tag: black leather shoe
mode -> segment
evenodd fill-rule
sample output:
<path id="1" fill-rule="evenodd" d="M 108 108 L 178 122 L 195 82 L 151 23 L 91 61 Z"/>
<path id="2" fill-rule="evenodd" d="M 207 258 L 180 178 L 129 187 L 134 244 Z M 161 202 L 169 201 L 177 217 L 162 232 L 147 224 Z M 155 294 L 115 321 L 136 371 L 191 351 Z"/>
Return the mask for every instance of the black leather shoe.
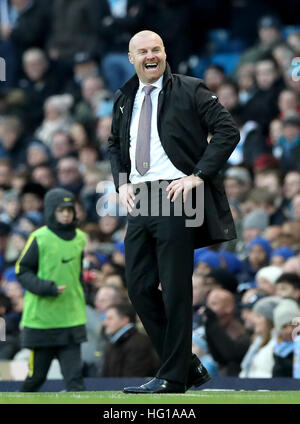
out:
<path id="1" fill-rule="evenodd" d="M 195 367 L 191 373 L 190 372 L 189 378 L 187 384 L 187 389 L 191 388 L 193 386 L 198 387 L 207 382 L 211 379 L 211 378 L 205 367 L 204 367 L 202 363 L 196 367 L 196 369 Z"/>
<path id="2" fill-rule="evenodd" d="M 163 379 L 158 378 L 154 378 L 146 383 L 138 387 L 125 387 L 123 390 L 124 393 L 144 394 L 177 393 L 185 393 L 186 389 L 185 385 L 183 384 L 171 382 Z"/>

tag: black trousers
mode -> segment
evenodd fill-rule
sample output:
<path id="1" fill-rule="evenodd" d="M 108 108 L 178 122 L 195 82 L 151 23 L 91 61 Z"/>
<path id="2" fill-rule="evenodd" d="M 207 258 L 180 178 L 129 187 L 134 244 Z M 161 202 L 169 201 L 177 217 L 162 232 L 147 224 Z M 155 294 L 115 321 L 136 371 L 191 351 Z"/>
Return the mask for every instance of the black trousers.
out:
<path id="1" fill-rule="evenodd" d="M 142 196 L 142 201 L 148 200 L 148 216 L 132 216 L 140 205 L 137 199 L 133 213 L 128 216 L 128 226 L 125 241 L 126 277 L 129 297 L 162 362 L 162 366 L 157 372 L 156 377 L 185 384 L 197 357 L 192 355 L 192 281 L 194 250 L 194 229 L 186 227 L 186 217 L 184 213 L 180 216 L 175 216 L 174 209 L 174 203 L 170 202 L 170 216 L 163 216 L 161 207 L 162 201 L 166 201 L 167 192 L 163 191 L 154 196 L 148 183 L 148 193 Z M 151 207 L 154 202 L 160 206 L 158 216 L 151 215 Z M 139 194 L 139 185 L 135 185 L 135 194 Z M 180 202 L 182 207 L 182 199 L 175 200 Z M 162 290 L 158 288 L 160 282 Z"/>
<path id="2" fill-rule="evenodd" d="M 85 389 L 84 381 L 82 375 L 82 366 L 81 359 L 80 344 L 70 344 L 70 345 L 50 347 L 42 347 L 31 350 L 29 361 L 29 372 L 20 390 L 22 392 L 37 392 L 46 379 L 52 360 L 56 358 L 58 359 L 64 379 L 67 391 L 84 391 Z"/>

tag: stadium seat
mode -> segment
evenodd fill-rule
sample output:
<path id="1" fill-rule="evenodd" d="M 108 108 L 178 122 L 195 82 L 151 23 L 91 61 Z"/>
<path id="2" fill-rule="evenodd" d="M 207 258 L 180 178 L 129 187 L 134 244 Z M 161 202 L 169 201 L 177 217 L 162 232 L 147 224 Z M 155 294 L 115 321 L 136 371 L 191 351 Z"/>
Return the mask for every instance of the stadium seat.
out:
<path id="1" fill-rule="evenodd" d="M 239 53 L 216 53 L 218 54 L 214 54 L 211 58 L 211 63 L 220 65 L 225 69 L 226 73 L 226 74 L 231 75 L 234 71 L 239 62 L 241 54 Z"/>
<path id="2" fill-rule="evenodd" d="M 300 32 L 300 25 L 296 25 L 292 26 L 285 26 L 282 31 L 282 34 L 284 39 L 287 39 L 289 35 L 296 32 Z"/>

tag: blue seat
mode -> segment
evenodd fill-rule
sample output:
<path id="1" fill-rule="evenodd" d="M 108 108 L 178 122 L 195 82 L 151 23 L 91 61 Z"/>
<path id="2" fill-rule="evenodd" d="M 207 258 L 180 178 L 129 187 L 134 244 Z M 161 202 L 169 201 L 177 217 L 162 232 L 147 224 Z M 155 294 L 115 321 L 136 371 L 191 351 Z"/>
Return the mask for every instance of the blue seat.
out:
<path id="1" fill-rule="evenodd" d="M 218 53 L 211 56 L 211 63 L 221 65 L 225 70 L 226 74 L 231 75 L 235 70 L 239 62 L 241 55 L 240 53 Z"/>
<path id="2" fill-rule="evenodd" d="M 291 26 L 285 26 L 282 31 L 283 38 L 286 39 L 287 39 L 289 35 L 295 32 L 300 32 L 300 25 L 295 25 Z"/>

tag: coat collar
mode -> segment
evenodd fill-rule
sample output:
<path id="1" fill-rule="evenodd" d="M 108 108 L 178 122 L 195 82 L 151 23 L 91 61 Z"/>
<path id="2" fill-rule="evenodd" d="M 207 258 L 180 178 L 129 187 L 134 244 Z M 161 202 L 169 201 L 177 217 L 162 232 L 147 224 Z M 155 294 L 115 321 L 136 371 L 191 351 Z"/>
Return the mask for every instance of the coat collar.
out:
<path id="1" fill-rule="evenodd" d="M 139 80 L 136 73 L 132 78 L 127 81 L 120 89 L 122 93 L 126 95 L 128 97 L 134 98 L 139 86 Z M 163 89 L 169 81 L 171 81 L 173 77 L 171 71 L 170 67 L 168 63 L 166 63 L 166 68 L 163 77 Z"/>

